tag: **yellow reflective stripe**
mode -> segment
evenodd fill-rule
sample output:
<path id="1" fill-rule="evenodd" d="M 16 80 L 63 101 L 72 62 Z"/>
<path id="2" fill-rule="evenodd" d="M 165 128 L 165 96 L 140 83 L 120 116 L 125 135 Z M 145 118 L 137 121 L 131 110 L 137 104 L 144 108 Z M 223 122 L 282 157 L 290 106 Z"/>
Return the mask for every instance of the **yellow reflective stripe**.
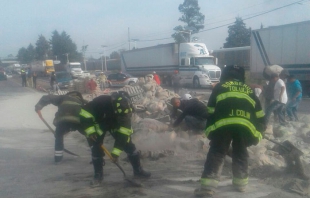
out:
<path id="1" fill-rule="evenodd" d="M 259 142 L 262 138 L 262 136 L 260 132 L 256 130 L 255 126 L 249 121 L 247 120 L 246 119 L 233 117 L 234 118 L 228 118 L 222 119 L 218 121 L 214 124 L 210 126 L 205 130 L 206 136 L 208 136 L 210 132 L 215 130 L 221 127 L 234 124 L 242 125 L 247 127 L 251 132 L 254 136 L 255 137 L 259 139 Z"/>
<path id="2" fill-rule="evenodd" d="M 122 150 L 115 148 L 114 147 L 111 153 L 117 156 L 119 156 L 122 152 Z"/>
<path id="3" fill-rule="evenodd" d="M 207 107 L 208 114 L 209 113 L 214 113 L 215 109 L 215 107 Z"/>
<path id="4" fill-rule="evenodd" d="M 221 94 L 216 97 L 216 103 L 217 103 L 228 98 L 234 98 L 245 99 L 252 104 L 253 107 L 255 107 L 256 102 L 248 95 L 244 93 L 236 92 L 227 92 L 222 94 Z"/>
<path id="5" fill-rule="evenodd" d="M 100 128 L 99 124 L 95 124 L 97 134 L 99 134 L 100 136 L 104 133 L 103 132 Z"/>
<path id="6" fill-rule="evenodd" d="M 122 100 L 122 97 L 119 97 L 118 99 L 119 101 Z"/>
<path id="7" fill-rule="evenodd" d="M 218 181 L 214 179 L 205 178 L 201 178 L 200 181 L 201 185 L 205 186 L 212 187 L 216 188 L 218 185 L 219 181 Z"/>
<path id="8" fill-rule="evenodd" d="M 261 111 L 256 112 L 256 116 L 257 118 L 261 118 L 265 116 L 265 112 L 264 114 L 263 110 L 259 110 Z"/>
<path id="9" fill-rule="evenodd" d="M 128 113 L 128 109 L 127 108 L 124 112 L 124 113 Z"/>
<path id="10" fill-rule="evenodd" d="M 80 123 L 80 118 L 77 116 L 70 116 L 64 115 L 66 116 L 62 116 L 58 118 L 55 118 L 55 122 L 64 121 L 68 121 L 73 122 Z"/>
<path id="11" fill-rule="evenodd" d="M 93 133 L 97 132 L 96 131 L 96 130 L 94 126 L 92 126 L 86 129 L 85 130 L 86 135 L 87 137 Z"/>
<path id="12" fill-rule="evenodd" d="M 116 107 L 119 107 L 120 105 L 120 103 L 116 103 Z"/>
<path id="13" fill-rule="evenodd" d="M 117 109 L 118 113 L 121 113 L 122 111 L 122 109 Z"/>
<path id="14" fill-rule="evenodd" d="M 117 131 L 120 133 L 130 136 L 133 132 L 132 133 L 132 129 L 129 129 L 124 127 L 120 127 Z"/>
<path id="15" fill-rule="evenodd" d="M 66 104 L 72 105 L 76 105 L 81 106 L 81 104 L 76 102 L 70 101 L 65 101 L 61 103 L 61 105 Z"/>
<path id="16" fill-rule="evenodd" d="M 86 118 L 93 118 L 93 115 L 83 109 L 81 109 L 80 114 L 82 116 Z"/>
<path id="17" fill-rule="evenodd" d="M 243 186 L 248 184 L 248 178 L 246 178 L 242 179 L 233 177 L 233 181 L 232 182 L 234 185 Z"/>

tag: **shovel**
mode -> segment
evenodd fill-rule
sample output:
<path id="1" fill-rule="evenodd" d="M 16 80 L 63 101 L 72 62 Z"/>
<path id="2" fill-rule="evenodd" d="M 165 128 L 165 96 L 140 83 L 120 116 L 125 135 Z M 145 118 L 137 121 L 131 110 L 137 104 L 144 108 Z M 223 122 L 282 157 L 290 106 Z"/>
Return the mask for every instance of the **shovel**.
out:
<path id="1" fill-rule="evenodd" d="M 43 122 L 49 129 L 55 136 L 55 132 L 51 127 L 42 116 L 41 112 L 39 111 L 38 110 L 38 115 Z M 80 156 L 64 148 L 64 152 L 65 152 L 71 155 L 79 157 Z"/>
<path id="2" fill-rule="evenodd" d="M 276 141 L 265 136 L 264 137 L 264 138 L 271 142 L 275 143 L 274 144 L 278 145 L 282 148 L 283 154 L 291 156 L 293 158 L 295 158 L 297 156 L 299 157 L 303 155 L 303 152 L 297 148 L 290 142 L 287 140 L 282 143 L 280 143 Z"/>
<path id="3" fill-rule="evenodd" d="M 101 146 L 101 147 L 105 154 L 107 154 L 111 161 L 120 169 L 124 176 L 124 180 L 125 180 L 131 184 L 136 187 L 142 187 L 142 184 L 140 183 L 135 182 L 135 181 L 128 178 L 125 172 L 122 167 L 118 164 L 119 163 L 115 161 L 113 157 L 107 149 L 102 145 Z"/>

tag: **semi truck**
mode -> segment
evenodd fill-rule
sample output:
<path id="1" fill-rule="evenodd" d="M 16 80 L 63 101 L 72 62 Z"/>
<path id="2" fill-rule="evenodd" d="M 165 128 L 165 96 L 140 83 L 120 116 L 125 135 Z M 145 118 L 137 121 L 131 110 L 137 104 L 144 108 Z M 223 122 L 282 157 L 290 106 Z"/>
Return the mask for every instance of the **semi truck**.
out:
<path id="1" fill-rule="evenodd" d="M 250 55 L 251 47 L 249 46 L 243 46 L 243 47 L 223 48 L 224 49 L 213 50 L 211 53 L 212 55 L 218 59 L 218 65 L 221 69 L 222 68 L 226 65 L 236 65 L 244 67 L 247 71 L 248 70 L 250 69 Z"/>
<path id="2" fill-rule="evenodd" d="M 143 76 L 155 72 L 160 76 L 164 83 L 170 84 L 172 83 L 171 78 L 174 72 L 177 70 L 182 78 L 180 82 L 183 85 L 188 85 L 196 87 L 211 87 L 213 83 L 218 82 L 221 75 L 221 69 L 215 64 L 216 60 L 213 56 L 209 55 L 208 49 L 204 43 L 182 43 L 180 44 L 175 43 L 165 44 L 149 47 L 125 51 L 121 55 L 121 70 L 136 76 Z"/>
<path id="3" fill-rule="evenodd" d="M 46 60 L 42 61 L 36 61 L 32 62 L 29 66 L 31 67 L 32 72 L 36 72 L 38 76 L 47 76 L 51 75 L 52 72 L 56 72 L 55 71 L 53 60 Z"/>
<path id="4" fill-rule="evenodd" d="M 69 63 L 65 65 L 65 67 L 68 73 L 70 73 L 73 78 L 82 77 L 83 75 L 83 71 L 81 67 L 81 63 L 77 62 L 69 62 Z"/>
<path id="5" fill-rule="evenodd" d="M 304 95 L 310 96 L 310 24 L 310 20 L 302 22 L 270 27 L 252 31 L 251 36 L 251 64 L 250 68 L 251 74 L 254 78 L 262 78 L 263 72 L 266 66 L 278 65 L 289 71 L 290 74 L 294 74 L 296 78 L 301 82 Z"/>

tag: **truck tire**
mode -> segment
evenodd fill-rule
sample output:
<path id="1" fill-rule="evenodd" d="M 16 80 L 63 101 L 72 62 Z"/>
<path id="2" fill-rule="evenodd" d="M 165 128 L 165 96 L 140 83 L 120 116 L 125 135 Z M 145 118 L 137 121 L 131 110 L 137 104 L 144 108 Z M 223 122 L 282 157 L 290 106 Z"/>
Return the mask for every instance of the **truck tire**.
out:
<path id="1" fill-rule="evenodd" d="M 196 75 L 193 80 L 193 87 L 196 88 L 200 88 L 200 82 L 198 77 Z"/>

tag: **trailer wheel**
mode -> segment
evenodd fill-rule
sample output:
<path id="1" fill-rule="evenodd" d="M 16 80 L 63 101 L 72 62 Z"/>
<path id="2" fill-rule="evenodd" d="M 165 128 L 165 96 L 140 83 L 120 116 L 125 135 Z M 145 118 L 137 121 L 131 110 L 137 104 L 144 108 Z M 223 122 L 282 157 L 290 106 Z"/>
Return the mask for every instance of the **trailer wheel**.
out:
<path id="1" fill-rule="evenodd" d="M 196 88 L 200 88 L 200 82 L 198 77 L 196 76 L 195 75 L 193 82 L 193 87 Z"/>

